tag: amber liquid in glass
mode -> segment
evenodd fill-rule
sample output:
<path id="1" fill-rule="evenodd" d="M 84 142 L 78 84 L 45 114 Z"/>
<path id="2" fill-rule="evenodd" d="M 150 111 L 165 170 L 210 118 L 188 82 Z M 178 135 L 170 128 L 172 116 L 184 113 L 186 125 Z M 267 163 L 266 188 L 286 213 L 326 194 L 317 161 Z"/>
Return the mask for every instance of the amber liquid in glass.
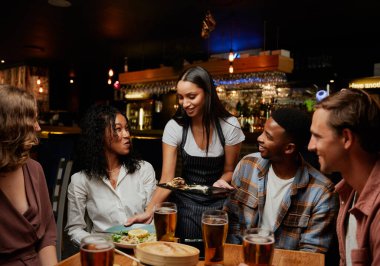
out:
<path id="1" fill-rule="evenodd" d="M 252 266 L 270 266 L 272 262 L 273 253 L 274 245 L 274 239 L 270 237 L 267 237 L 255 235 L 255 236 L 248 235 L 244 237 L 243 242 L 244 261 L 247 265 Z"/>
<path id="2" fill-rule="evenodd" d="M 202 231 L 205 249 L 205 265 L 224 265 L 224 246 L 227 236 L 228 224 L 227 220 L 220 218 L 207 218 L 202 220 Z"/>
<path id="3" fill-rule="evenodd" d="M 154 211 L 154 221 L 156 232 L 157 240 L 160 241 L 170 241 L 170 242 L 174 241 L 177 219 L 177 211 L 171 208 L 166 207 L 162 207 Z"/>
<path id="4" fill-rule="evenodd" d="M 100 243 L 102 244 L 86 244 L 82 246 L 80 250 L 81 264 L 83 266 L 113 266 L 114 260 L 114 248 L 112 244 L 104 243 Z"/>

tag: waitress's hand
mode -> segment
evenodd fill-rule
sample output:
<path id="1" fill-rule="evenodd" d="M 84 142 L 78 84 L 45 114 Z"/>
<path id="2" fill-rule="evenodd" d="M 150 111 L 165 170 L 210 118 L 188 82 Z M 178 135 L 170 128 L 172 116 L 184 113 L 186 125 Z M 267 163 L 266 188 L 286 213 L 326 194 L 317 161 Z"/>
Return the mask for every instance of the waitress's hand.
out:
<path id="1" fill-rule="evenodd" d="M 222 179 L 220 179 L 216 181 L 213 185 L 215 187 L 225 188 L 228 189 L 232 190 L 235 188 L 233 187 L 229 184 L 229 183 Z"/>
<path id="2" fill-rule="evenodd" d="M 128 218 L 126 222 L 125 221 L 124 226 L 129 226 L 135 223 L 143 223 L 147 224 L 151 223 L 153 219 L 153 214 L 151 213 L 145 212 L 133 216 L 133 217 Z"/>

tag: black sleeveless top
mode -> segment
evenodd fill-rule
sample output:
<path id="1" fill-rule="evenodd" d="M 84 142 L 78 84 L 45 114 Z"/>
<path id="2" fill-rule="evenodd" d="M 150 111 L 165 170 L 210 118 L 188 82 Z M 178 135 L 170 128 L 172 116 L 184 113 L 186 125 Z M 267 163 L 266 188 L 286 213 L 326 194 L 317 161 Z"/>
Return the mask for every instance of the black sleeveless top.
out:
<path id="1" fill-rule="evenodd" d="M 172 193 L 171 198 L 172 201 L 176 202 L 178 209 L 178 216 L 176 232 L 176 237 L 179 237 L 183 241 L 186 239 L 202 239 L 201 220 L 202 212 L 211 209 L 222 209 L 225 198 L 211 198 L 208 196 L 180 192 L 182 193 Z M 182 141 L 180 146 L 182 161 L 182 178 L 189 184 L 197 184 L 211 186 L 220 178 L 223 173 L 224 165 L 224 153 L 217 157 L 201 157 L 189 155 L 184 149 L 189 128 L 189 126 L 183 128 Z M 216 121 L 215 125 L 217 130 L 218 136 L 224 148 L 225 140 L 219 121 Z"/>

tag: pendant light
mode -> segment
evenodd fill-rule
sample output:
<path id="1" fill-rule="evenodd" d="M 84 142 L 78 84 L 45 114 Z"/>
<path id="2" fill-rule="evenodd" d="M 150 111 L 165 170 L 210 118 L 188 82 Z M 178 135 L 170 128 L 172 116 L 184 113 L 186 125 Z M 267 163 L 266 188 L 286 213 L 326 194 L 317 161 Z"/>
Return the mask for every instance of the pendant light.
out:
<path id="1" fill-rule="evenodd" d="M 229 71 L 229 72 L 231 75 L 234 71 L 233 64 L 234 63 L 230 62 Z"/>
<path id="2" fill-rule="evenodd" d="M 235 57 L 234 58 L 234 54 L 232 49 L 231 47 L 229 54 L 228 59 L 231 64 L 233 62 Z"/>

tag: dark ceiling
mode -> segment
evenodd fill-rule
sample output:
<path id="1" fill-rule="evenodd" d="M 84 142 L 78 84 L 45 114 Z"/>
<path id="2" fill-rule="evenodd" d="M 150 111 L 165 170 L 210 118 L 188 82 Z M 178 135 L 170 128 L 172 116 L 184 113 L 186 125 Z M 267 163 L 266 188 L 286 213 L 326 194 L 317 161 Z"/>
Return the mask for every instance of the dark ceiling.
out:
<path id="1" fill-rule="evenodd" d="M 337 68 L 341 68 L 348 73 L 361 73 L 373 70 L 373 64 L 380 61 L 380 26 L 379 19 L 380 1 L 376 0 L 349 1 L 339 0 L 295 0 L 291 1 L 271 0 L 102 0 L 71 0 L 71 7 L 63 8 L 50 5 L 47 0 L 10 0 L 2 2 L 0 20 L 0 59 L 6 60 L 7 66 L 21 62 L 53 62 L 71 66 L 91 64 L 95 62 L 121 67 L 125 55 L 129 58 L 132 70 L 155 67 L 160 64 L 171 65 L 179 64 L 185 59 L 189 61 L 204 59 L 214 53 L 227 52 L 232 46 L 235 50 L 258 49 L 289 49 L 296 60 L 304 61 L 311 56 L 333 56 Z M 217 23 L 216 27 L 208 39 L 202 39 L 200 34 L 202 22 L 207 10 L 211 11 Z"/>

